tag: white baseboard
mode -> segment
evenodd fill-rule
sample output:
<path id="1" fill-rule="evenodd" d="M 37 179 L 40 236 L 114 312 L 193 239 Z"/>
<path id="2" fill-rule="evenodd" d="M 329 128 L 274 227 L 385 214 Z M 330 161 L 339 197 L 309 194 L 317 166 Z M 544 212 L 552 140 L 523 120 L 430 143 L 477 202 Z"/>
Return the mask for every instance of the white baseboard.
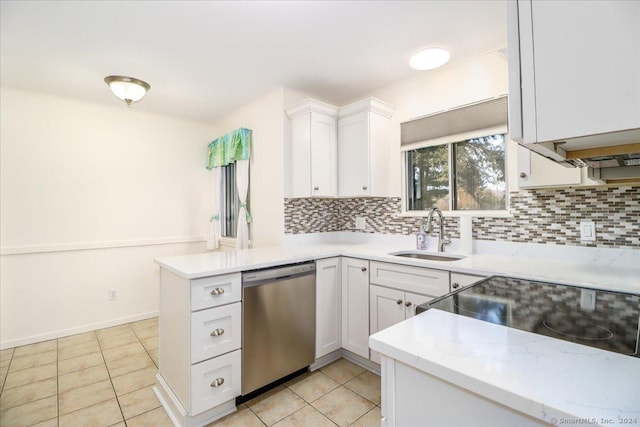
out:
<path id="1" fill-rule="evenodd" d="M 86 325 L 79 327 L 56 331 L 48 333 L 7 341 L 0 342 L 0 350 L 11 348 L 64 337 L 105 328 L 124 324 L 146 319 L 158 316 L 158 311 L 152 311 L 154 312 L 149 312 L 120 318 Z"/>

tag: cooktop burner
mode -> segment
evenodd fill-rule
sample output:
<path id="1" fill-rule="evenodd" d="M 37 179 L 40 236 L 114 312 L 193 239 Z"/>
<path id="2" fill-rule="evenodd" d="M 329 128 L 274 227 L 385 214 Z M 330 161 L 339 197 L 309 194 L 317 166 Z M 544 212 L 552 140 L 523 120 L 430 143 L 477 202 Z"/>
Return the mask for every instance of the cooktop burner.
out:
<path id="1" fill-rule="evenodd" d="M 434 308 L 485 321 L 581 344 L 633 356 L 640 357 L 638 346 L 640 330 L 640 295 L 598 290 L 497 276 L 493 276 L 470 286 L 417 307 L 417 313 Z"/>

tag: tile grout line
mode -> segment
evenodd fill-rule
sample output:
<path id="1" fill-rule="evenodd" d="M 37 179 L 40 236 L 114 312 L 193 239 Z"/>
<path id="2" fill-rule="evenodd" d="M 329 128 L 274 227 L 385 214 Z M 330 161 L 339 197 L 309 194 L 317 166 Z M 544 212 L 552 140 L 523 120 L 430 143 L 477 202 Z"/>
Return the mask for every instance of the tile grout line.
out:
<path id="1" fill-rule="evenodd" d="M 122 417 L 122 422 L 126 423 L 125 415 L 124 415 L 120 401 L 114 387 L 112 377 L 105 358 L 104 355 L 102 345 L 99 338 L 97 332 L 96 334 L 94 330 L 98 344 L 103 361 L 109 377 L 109 381 L 111 385 L 117 403 Z M 136 337 L 137 339 L 137 334 Z M 99 402 L 102 403 L 104 402 Z"/>

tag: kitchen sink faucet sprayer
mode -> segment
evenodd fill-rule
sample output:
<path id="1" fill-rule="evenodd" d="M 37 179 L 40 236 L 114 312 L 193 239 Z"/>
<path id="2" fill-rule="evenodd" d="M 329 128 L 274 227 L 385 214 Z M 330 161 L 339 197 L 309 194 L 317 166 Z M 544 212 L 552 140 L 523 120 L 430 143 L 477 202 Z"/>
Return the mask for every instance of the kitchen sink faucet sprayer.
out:
<path id="1" fill-rule="evenodd" d="M 426 232 L 428 234 L 430 234 L 432 230 L 432 221 L 434 212 L 438 214 L 439 218 L 439 229 L 438 240 L 437 244 L 438 252 L 444 252 L 444 246 L 451 243 L 450 237 L 444 234 L 444 217 L 441 211 L 438 207 L 434 207 L 430 209 L 429 214 L 427 219 Z"/>

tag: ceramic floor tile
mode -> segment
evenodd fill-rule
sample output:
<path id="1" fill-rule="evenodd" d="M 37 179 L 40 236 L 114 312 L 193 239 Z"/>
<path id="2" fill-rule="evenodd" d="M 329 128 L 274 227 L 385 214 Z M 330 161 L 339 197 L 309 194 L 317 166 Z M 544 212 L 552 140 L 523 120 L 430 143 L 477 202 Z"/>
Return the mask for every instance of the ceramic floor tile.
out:
<path id="1" fill-rule="evenodd" d="M 156 366 L 159 367 L 159 350 L 157 349 L 153 349 L 155 350 L 149 350 L 149 354 L 153 361 Z"/>
<path id="2" fill-rule="evenodd" d="M 48 397 L 53 396 L 57 394 L 57 382 L 56 378 L 51 378 L 46 380 L 20 386 L 5 390 L 3 392 L 0 396 L 0 410 L 4 410 L 25 404 Z"/>
<path id="3" fill-rule="evenodd" d="M 60 394 L 82 387 L 108 380 L 110 379 L 108 372 L 105 365 L 102 364 L 69 373 L 58 377 L 59 391 Z"/>
<path id="4" fill-rule="evenodd" d="M 164 409 L 161 407 L 145 413 L 130 419 L 126 421 L 127 427 L 174 427 L 173 423 L 170 420 Z"/>
<path id="5" fill-rule="evenodd" d="M 107 361 L 107 367 L 111 377 L 116 377 L 135 371 L 146 368 L 154 367 L 153 362 L 146 352 L 145 353 L 139 354 L 131 355 L 123 359 L 118 359 L 112 362 Z"/>
<path id="6" fill-rule="evenodd" d="M 268 427 L 280 420 L 300 409 L 306 405 L 305 401 L 299 397 L 289 389 L 281 386 L 263 394 L 246 403 L 247 405 Z"/>
<path id="7" fill-rule="evenodd" d="M 58 350 L 58 354 L 59 360 L 63 360 L 98 352 L 101 352 L 99 344 L 97 340 L 92 340 L 84 342 L 71 345 L 59 346 Z"/>
<path id="8" fill-rule="evenodd" d="M 343 358 L 336 361 L 320 369 L 321 372 L 327 375 L 336 381 L 342 384 L 363 373 L 365 369 Z"/>
<path id="9" fill-rule="evenodd" d="M 324 374 L 318 371 L 316 371 L 293 379 L 286 384 L 292 391 L 309 403 L 313 401 L 332 390 L 340 386 L 340 384 Z"/>
<path id="10" fill-rule="evenodd" d="M 146 368 L 128 373 L 117 377 L 112 377 L 112 383 L 117 396 L 129 393 L 144 387 L 154 385 L 156 381 L 156 375 L 158 371 L 156 367 L 152 366 L 153 367 Z"/>
<path id="11" fill-rule="evenodd" d="M 237 406 L 237 411 L 215 422 L 208 425 L 207 427 L 264 427 L 265 425 L 246 405 L 242 404 Z"/>
<path id="12" fill-rule="evenodd" d="M 127 344 L 139 342 L 135 334 L 131 331 L 116 335 L 108 335 L 104 337 L 99 338 L 100 346 L 103 351 L 112 348 L 122 346 Z"/>
<path id="13" fill-rule="evenodd" d="M 353 423 L 350 427 L 380 427 L 382 420 L 381 411 L 380 407 L 377 406 Z"/>
<path id="14" fill-rule="evenodd" d="M 129 324 L 134 330 L 141 329 L 145 329 L 151 327 L 158 327 L 159 325 L 159 318 L 157 317 L 147 319 L 143 320 L 134 322 Z"/>
<path id="15" fill-rule="evenodd" d="M 112 327 L 102 329 L 95 331 L 99 339 L 106 338 L 104 337 L 114 336 L 131 333 L 134 330 L 127 324 L 123 324 L 125 325 L 120 325 Z"/>
<path id="16" fill-rule="evenodd" d="M 57 399 L 54 395 L 47 398 L 39 400 L 5 410 L 0 411 L 0 425 L 3 427 L 14 427 L 29 426 L 44 421 L 49 420 L 57 416 Z"/>
<path id="17" fill-rule="evenodd" d="M 14 357 L 31 355 L 45 352 L 57 350 L 57 340 L 51 340 L 49 341 L 41 342 L 16 348 L 14 353 Z"/>
<path id="18" fill-rule="evenodd" d="M 377 405 L 381 402 L 381 377 L 369 371 L 365 371 L 364 373 L 344 384 L 344 386 L 357 393 Z"/>
<path id="19" fill-rule="evenodd" d="M 58 339 L 58 349 L 62 348 L 75 345 L 98 340 L 97 339 L 96 332 L 92 331 L 88 332 L 61 338 Z"/>
<path id="20" fill-rule="evenodd" d="M 93 366 L 100 365 L 105 363 L 101 352 L 96 352 L 68 359 L 58 361 L 58 375 L 62 375 L 79 370 L 88 368 Z"/>
<path id="21" fill-rule="evenodd" d="M 60 416 L 59 421 L 60 427 L 78 427 L 82 426 L 101 427 L 105 427 L 113 425 L 119 422 L 123 421 L 121 410 L 116 399 L 114 398 L 76 411 L 66 414 Z"/>
<path id="22" fill-rule="evenodd" d="M 325 427 L 335 427 L 334 423 L 314 408 L 308 405 L 283 419 L 275 424 L 274 427 L 298 427 L 302 426 Z"/>
<path id="23" fill-rule="evenodd" d="M 10 361 L 11 358 L 15 350 L 15 348 L 8 348 L 10 349 L 0 350 L 0 363 L 8 361 Z"/>
<path id="24" fill-rule="evenodd" d="M 137 354 L 147 354 L 144 348 L 140 342 L 134 342 L 127 344 L 123 345 L 104 350 L 103 353 L 104 358 L 107 363 L 108 364 L 117 360 L 124 359 Z"/>
<path id="25" fill-rule="evenodd" d="M 348 389 L 344 387 L 339 387 L 313 402 L 312 405 L 324 415 L 341 427 L 345 427 L 358 419 L 374 407 L 374 404 Z"/>
<path id="26" fill-rule="evenodd" d="M 59 406 L 60 414 L 65 414 L 73 412 L 83 408 L 88 407 L 115 398 L 115 394 L 109 380 L 108 380 L 75 389 L 59 394 Z"/>
<path id="27" fill-rule="evenodd" d="M 156 335 L 150 337 L 144 338 L 140 340 L 145 348 L 145 349 L 149 350 L 158 349 L 159 347 L 159 337 Z"/>
<path id="28" fill-rule="evenodd" d="M 151 387 L 146 387 L 118 397 L 118 400 L 124 416 L 125 420 L 132 418 L 161 406 L 160 402 L 155 395 Z"/>
<path id="29" fill-rule="evenodd" d="M 25 369 L 31 368 L 57 362 L 57 354 L 55 350 L 35 354 L 18 357 L 13 357 L 9 368 L 9 372 Z"/>
<path id="30" fill-rule="evenodd" d="M 152 326 L 152 327 L 136 329 L 135 332 L 136 334 L 141 340 L 145 338 L 153 337 L 157 337 L 159 334 L 159 330 L 157 326 Z"/>
<path id="31" fill-rule="evenodd" d="M 44 421 L 40 422 L 30 427 L 58 427 L 58 419 L 57 417 Z"/>
<path id="32" fill-rule="evenodd" d="M 3 388 L 7 389 L 55 377 L 57 376 L 57 370 L 56 363 L 51 363 L 31 368 L 15 371 L 13 371 L 7 375 L 5 384 Z"/>

